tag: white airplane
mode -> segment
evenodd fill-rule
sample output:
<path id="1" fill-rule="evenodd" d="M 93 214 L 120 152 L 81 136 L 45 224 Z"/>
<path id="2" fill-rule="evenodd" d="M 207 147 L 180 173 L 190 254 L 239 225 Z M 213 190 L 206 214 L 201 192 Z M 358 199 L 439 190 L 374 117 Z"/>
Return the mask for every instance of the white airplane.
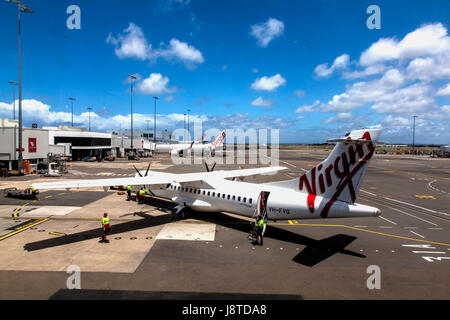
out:
<path id="1" fill-rule="evenodd" d="M 189 152 L 194 152 L 194 154 L 204 155 L 213 157 L 215 154 L 215 150 L 223 145 L 224 140 L 226 136 L 225 130 L 216 136 L 214 140 L 207 144 L 203 144 L 203 142 L 205 135 L 202 136 L 201 141 L 199 139 L 193 142 L 189 145 L 182 145 L 184 144 L 177 145 L 173 145 L 173 148 L 168 151 L 170 155 L 174 154 L 179 156 L 183 156 L 189 154 Z"/>
<path id="2" fill-rule="evenodd" d="M 235 178 L 280 171 L 288 168 L 282 167 L 269 167 L 223 171 L 212 171 L 204 172 L 177 174 L 147 170 L 138 172 L 135 177 L 40 183 L 31 184 L 36 189 L 61 189 L 103 187 L 107 190 L 111 186 L 127 185 L 142 186 L 149 190 L 154 196 L 170 200 L 176 204 L 177 214 L 187 208 L 198 211 L 211 212 L 227 212 L 248 217 L 256 217 L 255 213 L 264 214 L 264 220 L 277 220 L 356 217 L 377 217 L 382 213 L 378 208 L 354 203 L 381 132 L 379 129 L 353 130 L 342 138 L 327 140 L 338 143 L 326 159 L 301 176 L 291 180 L 258 184 L 240 181 Z M 265 212 L 257 212 L 263 208 Z"/>

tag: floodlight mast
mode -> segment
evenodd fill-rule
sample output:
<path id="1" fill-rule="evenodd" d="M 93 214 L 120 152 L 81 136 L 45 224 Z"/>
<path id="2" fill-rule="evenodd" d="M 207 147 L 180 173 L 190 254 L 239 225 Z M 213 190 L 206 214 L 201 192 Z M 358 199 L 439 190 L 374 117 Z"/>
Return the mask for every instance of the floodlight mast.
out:
<path id="1" fill-rule="evenodd" d="M 128 75 L 128 76 L 131 80 L 131 147 L 130 145 L 132 153 L 134 154 L 133 137 L 133 80 L 137 79 L 137 77 L 133 75 Z"/>
<path id="2" fill-rule="evenodd" d="M 17 0 L 4 0 L 7 2 L 13 2 L 17 4 L 18 8 L 18 46 L 19 68 L 19 84 L 18 82 L 19 90 L 19 108 L 18 113 L 19 127 L 18 148 L 15 150 L 18 151 L 18 167 L 19 173 L 22 169 L 23 152 L 22 137 L 22 91 L 21 68 L 21 39 L 20 37 L 21 33 L 20 14 L 21 12 L 26 13 L 34 13 L 34 11 L 30 8 L 21 2 Z"/>

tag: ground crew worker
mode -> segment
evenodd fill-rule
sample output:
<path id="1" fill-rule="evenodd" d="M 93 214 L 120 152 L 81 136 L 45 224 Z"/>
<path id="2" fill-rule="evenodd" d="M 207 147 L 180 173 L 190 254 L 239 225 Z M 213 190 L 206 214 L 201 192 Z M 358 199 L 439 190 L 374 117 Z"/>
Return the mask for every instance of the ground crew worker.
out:
<path id="1" fill-rule="evenodd" d="M 138 197 L 138 202 L 139 204 L 143 204 L 144 200 L 144 196 L 146 192 L 145 192 L 144 188 L 142 188 L 139 190 Z"/>
<path id="2" fill-rule="evenodd" d="M 130 201 L 131 199 L 131 186 L 128 185 L 126 189 L 127 189 L 127 201 Z"/>
<path id="3" fill-rule="evenodd" d="M 262 245 L 263 243 L 263 236 L 265 229 L 265 222 L 261 215 L 257 221 L 257 231 L 258 239 L 257 239 L 259 244 Z"/>
<path id="4" fill-rule="evenodd" d="M 109 243 L 109 241 L 107 238 L 107 236 L 111 231 L 110 221 L 107 213 L 104 213 L 104 215 L 101 222 L 102 222 L 103 234 L 101 242 L 104 242 Z"/>

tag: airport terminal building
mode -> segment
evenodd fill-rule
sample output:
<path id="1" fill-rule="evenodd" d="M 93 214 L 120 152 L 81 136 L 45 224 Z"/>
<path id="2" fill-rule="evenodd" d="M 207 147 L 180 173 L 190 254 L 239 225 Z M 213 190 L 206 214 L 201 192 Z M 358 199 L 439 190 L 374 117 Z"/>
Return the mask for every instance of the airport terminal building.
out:
<path id="1" fill-rule="evenodd" d="M 60 127 L 23 128 L 22 135 L 23 160 L 27 160 L 31 163 L 38 163 L 47 158 L 49 154 L 62 156 L 76 160 L 80 160 L 84 157 L 88 156 L 103 157 L 111 153 L 111 134 L 95 132 L 89 132 L 84 128 L 75 128 L 67 126 L 58 126 Z M 15 170 L 18 166 L 18 150 L 19 145 L 18 128 L 18 120 L 0 119 L 0 162 L 10 170 Z"/>

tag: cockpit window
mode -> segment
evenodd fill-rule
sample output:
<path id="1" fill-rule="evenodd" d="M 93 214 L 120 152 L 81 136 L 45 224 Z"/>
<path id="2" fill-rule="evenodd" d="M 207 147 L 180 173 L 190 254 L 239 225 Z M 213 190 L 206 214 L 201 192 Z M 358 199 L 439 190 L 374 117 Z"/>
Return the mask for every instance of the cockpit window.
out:
<path id="1" fill-rule="evenodd" d="M 348 137 L 349 136 L 351 132 L 349 132 L 345 134 L 345 137 Z"/>

